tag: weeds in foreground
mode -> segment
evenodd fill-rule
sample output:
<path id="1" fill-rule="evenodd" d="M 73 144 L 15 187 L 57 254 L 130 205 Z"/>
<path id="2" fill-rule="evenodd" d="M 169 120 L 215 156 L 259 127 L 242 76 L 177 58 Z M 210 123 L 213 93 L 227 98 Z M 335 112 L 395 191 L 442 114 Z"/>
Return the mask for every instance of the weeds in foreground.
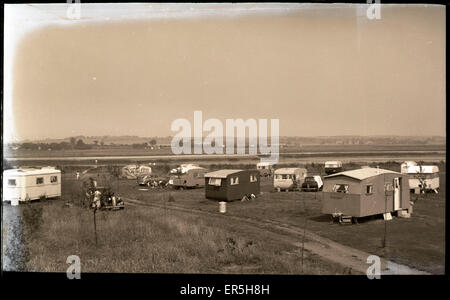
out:
<path id="1" fill-rule="evenodd" d="M 299 274 L 301 270 L 299 257 L 293 246 L 276 243 L 267 243 L 260 231 L 243 235 L 225 228 L 228 224 L 223 220 L 219 223 L 215 220 L 205 220 L 171 211 L 161 214 L 161 210 L 127 208 L 123 211 L 111 212 L 97 211 L 97 224 L 98 244 L 96 245 L 91 211 L 76 206 L 70 207 L 55 204 L 43 207 L 41 215 L 42 222 L 38 230 L 26 232 L 25 238 L 28 251 L 28 255 L 25 269 L 29 271 L 50 272 L 65 272 L 68 266 L 65 261 L 69 255 L 77 255 L 81 258 L 82 272 L 204 273 L 258 273 Z M 305 254 L 305 273 L 314 274 L 330 274 L 340 273 L 339 269 L 314 259 L 310 260 Z M 289 253 L 276 256 L 275 253 Z"/>

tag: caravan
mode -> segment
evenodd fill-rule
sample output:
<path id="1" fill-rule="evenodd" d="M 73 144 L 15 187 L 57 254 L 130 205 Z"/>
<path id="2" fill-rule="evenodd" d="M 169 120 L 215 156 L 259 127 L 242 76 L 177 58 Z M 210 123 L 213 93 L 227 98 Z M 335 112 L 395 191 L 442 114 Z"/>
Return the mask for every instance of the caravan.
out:
<path id="1" fill-rule="evenodd" d="M 35 200 L 43 198 L 52 198 L 61 196 L 61 171 L 51 167 L 44 167 L 42 168 L 27 168 L 11 169 L 3 171 L 3 201 L 9 201 L 16 204 L 20 201 L 24 201 Z"/>
<path id="2" fill-rule="evenodd" d="M 244 200 L 253 199 L 260 194 L 260 174 L 258 170 L 223 169 L 205 174 L 205 195 L 206 199 L 210 199 L 222 201 Z"/>
<path id="3" fill-rule="evenodd" d="M 275 170 L 274 175 L 274 187 L 277 191 L 286 190 L 286 191 L 293 190 L 300 190 L 303 183 L 307 174 L 307 170 L 304 168 L 281 168 Z"/>
<path id="4" fill-rule="evenodd" d="M 343 216 L 347 220 L 357 221 L 357 218 L 381 214 L 383 214 L 388 220 L 391 213 L 395 213 L 399 216 L 409 217 L 411 212 L 409 189 L 406 175 L 389 170 L 373 168 L 360 169 L 337 173 L 324 177 L 324 181 L 322 205 L 322 213 L 331 215 L 334 217 L 339 217 L 341 222 Z"/>
<path id="5" fill-rule="evenodd" d="M 401 174 L 407 174 L 409 178 L 409 187 L 411 191 L 420 191 L 423 187 L 423 190 L 428 191 L 433 191 L 437 194 L 439 187 L 439 168 L 436 166 L 426 166 L 418 165 L 414 162 L 408 161 L 401 165 Z"/>
<path id="6" fill-rule="evenodd" d="M 132 164 L 124 166 L 121 170 L 121 176 L 122 178 L 131 179 L 138 179 L 139 176 L 149 175 L 152 174 L 152 169 L 150 166 L 144 165 L 143 165 Z"/>
<path id="7" fill-rule="evenodd" d="M 258 162 L 256 166 L 258 171 L 260 172 L 260 176 L 263 177 L 271 176 L 273 171 L 273 164 L 268 162 Z"/>
<path id="8" fill-rule="evenodd" d="M 325 172 L 328 176 L 329 175 L 343 171 L 342 170 L 342 162 L 340 161 L 326 161 L 324 167 Z"/>
<path id="9" fill-rule="evenodd" d="M 169 181 L 169 183 L 172 187 L 180 189 L 187 188 L 203 187 L 205 183 L 204 180 L 204 175 L 207 171 L 206 169 L 192 164 L 183 164 L 179 167 L 174 169 L 170 172 L 171 174 Z"/>

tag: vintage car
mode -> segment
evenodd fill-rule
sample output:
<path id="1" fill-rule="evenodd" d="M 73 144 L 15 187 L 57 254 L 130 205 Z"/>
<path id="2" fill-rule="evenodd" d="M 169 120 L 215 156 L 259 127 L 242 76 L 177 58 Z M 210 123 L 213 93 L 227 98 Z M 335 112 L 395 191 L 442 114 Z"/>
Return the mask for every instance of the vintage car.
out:
<path id="1" fill-rule="evenodd" d="M 313 191 L 311 192 L 316 192 L 321 190 L 323 186 L 322 180 L 321 180 L 320 176 L 307 176 L 304 181 L 301 187 L 301 190 L 306 192 Z"/>
<path id="2" fill-rule="evenodd" d="M 137 184 L 142 186 L 157 187 L 162 187 L 160 188 L 166 187 L 169 183 L 167 178 L 166 177 L 162 177 L 155 174 L 144 174 L 146 175 L 142 175 L 138 176 L 137 180 Z"/>
<path id="3" fill-rule="evenodd" d="M 111 188 L 107 187 L 90 187 L 86 192 L 86 199 L 87 203 L 89 203 L 91 208 L 111 210 L 124 209 L 124 202 L 120 197 L 115 195 Z"/>

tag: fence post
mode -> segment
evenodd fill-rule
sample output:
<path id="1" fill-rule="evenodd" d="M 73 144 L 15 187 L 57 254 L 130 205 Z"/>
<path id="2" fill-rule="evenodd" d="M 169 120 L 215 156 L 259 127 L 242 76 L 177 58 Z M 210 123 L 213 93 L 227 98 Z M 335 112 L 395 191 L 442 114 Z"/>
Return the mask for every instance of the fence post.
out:
<path id="1" fill-rule="evenodd" d="M 95 207 L 93 212 L 94 220 L 94 227 L 95 237 L 95 241 L 96 247 L 98 243 L 97 242 L 97 237 L 96 222 L 96 212 L 97 208 Z"/>
<path id="2" fill-rule="evenodd" d="M 304 272 L 304 246 L 306 233 L 307 219 L 307 213 L 306 204 L 304 198 L 302 199 L 303 203 L 305 215 L 304 218 L 305 216 L 304 228 L 302 240 L 302 248 L 301 257 L 302 275 Z"/>

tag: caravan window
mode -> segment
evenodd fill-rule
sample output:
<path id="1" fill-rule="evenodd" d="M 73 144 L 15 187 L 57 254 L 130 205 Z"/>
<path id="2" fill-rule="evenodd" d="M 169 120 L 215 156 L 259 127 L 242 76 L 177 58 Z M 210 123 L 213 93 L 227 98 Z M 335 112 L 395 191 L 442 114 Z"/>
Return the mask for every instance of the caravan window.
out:
<path id="1" fill-rule="evenodd" d="M 51 184 L 52 183 L 56 183 L 58 180 L 57 181 L 57 176 L 51 176 L 50 179 Z"/>
<path id="2" fill-rule="evenodd" d="M 277 179 L 293 179 L 294 175 L 290 174 L 279 174 L 274 177 Z"/>
<path id="3" fill-rule="evenodd" d="M 254 175 L 250 175 L 250 182 L 256 182 L 257 180 L 256 176 Z"/>
<path id="4" fill-rule="evenodd" d="M 385 183 L 385 192 L 388 192 L 393 191 L 393 184 L 391 183 Z"/>
<path id="5" fill-rule="evenodd" d="M 209 178 L 209 185 L 220 186 L 221 184 L 221 178 Z"/>
<path id="6" fill-rule="evenodd" d="M 373 185 L 366 185 L 366 194 L 373 194 Z"/>
<path id="7" fill-rule="evenodd" d="M 44 178 L 42 177 L 37 177 L 36 180 L 36 184 L 43 184 L 44 182 Z"/>
<path id="8" fill-rule="evenodd" d="M 16 179 L 9 179 L 8 182 L 8 186 L 16 186 Z"/>
<path id="9" fill-rule="evenodd" d="M 237 177 L 232 177 L 230 178 L 231 180 L 230 184 L 232 185 L 236 185 L 239 184 L 239 178 Z"/>
<path id="10" fill-rule="evenodd" d="M 348 193 L 348 185 L 346 184 L 335 184 L 333 188 L 333 192 L 344 193 Z"/>

